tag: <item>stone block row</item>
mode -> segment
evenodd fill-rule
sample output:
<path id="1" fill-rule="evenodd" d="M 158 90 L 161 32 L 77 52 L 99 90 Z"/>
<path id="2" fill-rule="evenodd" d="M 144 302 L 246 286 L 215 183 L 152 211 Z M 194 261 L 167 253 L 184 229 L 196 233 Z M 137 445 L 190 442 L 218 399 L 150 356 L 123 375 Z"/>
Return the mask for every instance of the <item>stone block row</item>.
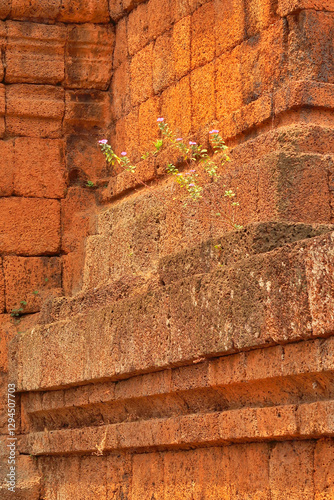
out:
<path id="1" fill-rule="evenodd" d="M 4 19 L 8 18 L 22 20 L 35 20 L 44 22 L 55 21 L 70 23 L 108 23 L 110 20 L 108 0 L 15 0 L 2 0 L 0 7 L 0 19 Z M 114 0 L 110 0 L 110 4 L 114 4 Z"/>
<path id="2" fill-rule="evenodd" d="M 108 93 L 95 90 L 65 90 L 59 86 L 23 84 L 0 85 L 0 136 L 22 136 L 48 138 L 60 138 L 64 133 L 71 134 L 88 134 L 94 131 L 100 133 L 99 128 L 107 128 L 110 123 L 110 97 Z"/>
<path id="3" fill-rule="evenodd" d="M 62 84 L 67 88 L 92 88 L 106 90 L 109 86 L 111 78 L 112 60 L 114 45 L 114 34 L 112 26 L 103 26 L 91 24 L 64 26 L 66 25 L 52 25 L 24 22 L 5 21 L 0 23 L 0 43 L 3 53 L 0 75 L 1 80 L 7 83 Z"/>
<path id="4" fill-rule="evenodd" d="M 154 367 L 159 369 L 199 358 L 245 350 L 277 343 L 288 343 L 303 339 L 329 335 L 333 330 L 332 283 L 333 249 L 333 233 L 284 246 L 273 251 L 249 257 L 230 267 L 218 269 L 207 274 L 197 275 L 182 279 L 168 286 L 151 286 L 143 292 L 62 321 L 36 328 L 26 335 L 17 337 L 13 350 L 15 354 L 11 371 L 19 390 L 38 390 L 81 383 L 105 378 L 119 378 L 146 371 Z"/>

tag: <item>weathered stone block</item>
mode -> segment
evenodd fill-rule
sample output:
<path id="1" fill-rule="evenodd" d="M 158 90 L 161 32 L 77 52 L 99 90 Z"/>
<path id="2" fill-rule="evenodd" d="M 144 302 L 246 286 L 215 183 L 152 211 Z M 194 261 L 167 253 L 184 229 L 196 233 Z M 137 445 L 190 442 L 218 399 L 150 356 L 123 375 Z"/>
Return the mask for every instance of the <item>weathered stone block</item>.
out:
<path id="1" fill-rule="evenodd" d="M 114 34 L 113 29 L 109 26 L 96 26 L 92 24 L 86 24 L 82 26 L 70 26 L 68 29 L 68 35 L 65 58 L 65 86 L 69 88 L 81 88 L 106 90 L 110 84 L 112 67 L 112 56 L 114 45 Z"/>
<path id="2" fill-rule="evenodd" d="M 152 72 L 153 54 L 153 44 L 151 43 L 133 56 L 130 64 L 131 84 L 131 101 L 132 105 L 140 104 L 142 102 L 153 95 L 153 76 Z"/>
<path id="3" fill-rule="evenodd" d="M 0 154 L 1 158 L 0 167 L 0 196 L 10 196 L 13 194 L 14 178 L 14 145 L 12 140 L 7 141 L 0 141 Z"/>
<path id="4" fill-rule="evenodd" d="M 107 92 L 103 92 L 95 90 L 74 90 L 65 92 L 65 111 L 64 128 L 67 133 L 76 134 L 91 134 L 93 130 L 95 133 L 101 133 L 100 129 L 105 129 L 109 126 L 111 117 L 110 107 L 110 96 Z"/>
<path id="5" fill-rule="evenodd" d="M 14 153 L 14 193 L 19 196 L 45 198 L 63 198 L 65 195 L 66 183 L 64 149 L 63 141 L 59 140 L 42 139 L 34 138 L 18 138 L 15 140 Z"/>
<path id="6" fill-rule="evenodd" d="M 215 14 L 213 1 L 204 5 L 195 11 L 191 18 L 191 68 L 193 69 L 210 62 L 215 57 L 215 46 L 216 42 L 215 35 Z"/>
<path id="7" fill-rule="evenodd" d="M 30 313 L 39 311 L 42 303 L 48 295 L 58 295 L 61 291 L 61 266 L 59 257 L 4 257 L 4 271 L 7 290 L 6 297 L 6 310 L 9 312 L 14 309 L 23 308 L 23 314 Z M 26 305 L 21 303 L 26 301 Z"/>
<path id="8" fill-rule="evenodd" d="M 49 137 L 53 138 L 61 136 L 62 122 L 64 114 L 64 90 L 60 87 L 36 85 L 11 85 L 6 88 L 6 97 L 7 101 L 6 116 L 6 130 L 11 135 L 20 135 L 32 137 Z"/>
<path id="9" fill-rule="evenodd" d="M 8 22 L 6 22 L 8 39 L 6 51 L 6 82 L 11 83 L 35 83 L 56 84 L 62 82 L 64 78 L 64 55 L 66 36 L 66 28 L 63 26 L 54 26 L 34 23 Z"/>
<path id="10" fill-rule="evenodd" d="M 60 203 L 56 200 L 47 200 L 28 198 L 22 198 L 14 197 L 12 198 L 0 198 L 0 253 L 14 253 L 24 255 L 40 255 L 58 253 L 60 246 Z"/>

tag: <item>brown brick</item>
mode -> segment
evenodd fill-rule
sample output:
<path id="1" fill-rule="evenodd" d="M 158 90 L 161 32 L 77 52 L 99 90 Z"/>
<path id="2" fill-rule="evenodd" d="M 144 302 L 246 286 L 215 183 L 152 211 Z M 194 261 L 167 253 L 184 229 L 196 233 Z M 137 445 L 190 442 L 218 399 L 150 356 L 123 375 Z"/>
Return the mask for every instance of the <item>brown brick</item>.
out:
<path id="1" fill-rule="evenodd" d="M 170 85 L 174 79 L 174 66 L 172 49 L 172 45 L 171 32 L 169 31 L 158 37 L 154 45 L 153 56 L 153 88 L 155 93 L 158 93 L 162 90 Z"/>
<path id="2" fill-rule="evenodd" d="M 91 91 L 87 90 L 74 90 L 65 92 L 65 116 L 64 125 L 66 133 L 80 133 L 91 134 L 92 132 L 101 134 L 101 129 L 105 129 L 110 125 L 111 115 L 110 97 L 109 93 L 95 90 Z"/>
<path id="3" fill-rule="evenodd" d="M 65 194 L 66 183 L 65 172 L 64 149 L 63 141 L 59 140 L 42 139 L 34 138 L 19 138 L 15 140 L 14 155 L 14 193 L 19 196 L 46 198 L 63 198 Z"/>
<path id="4" fill-rule="evenodd" d="M 139 134 L 141 150 L 143 151 L 150 150 L 154 149 L 153 143 L 159 136 L 159 130 L 157 124 L 157 119 L 159 116 L 159 98 L 154 97 L 141 104 L 139 108 Z"/>
<path id="5" fill-rule="evenodd" d="M 150 40 L 154 39 L 168 29 L 171 25 L 171 0 L 149 0 L 147 4 L 148 28 L 148 35 Z"/>
<path id="6" fill-rule="evenodd" d="M 113 30 L 110 26 L 98 26 L 89 24 L 68 27 L 68 40 L 66 45 L 65 64 L 65 86 L 71 88 L 84 88 L 106 90 L 110 84 L 112 68 L 112 57 L 115 38 Z"/>
<path id="7" fill-rule="evenodd" d="M 39 311 L 42 303 L 47 296 L 61 293 L 61 270 L 60 259 L 56 257 L 4 257 L 4 268 L 7 292 L 6 295 L 6 309 L 8 313 L 14 309 L 23 308 L 23 313 L 31 313 Z M 22 304 L 23 300 L 27 304 Z"/>
<path id="8" fill-rule="evenodd" d="M 277 500 L 288 497 L 295 500 L 300 500 L 313 497 L 313 456 L 314 444 L 311 442 L 291 442 L 277 443 L 271 452 L 270 461 L 270 483 L 272 499 Z"/>
<path id="9" fill-rule="evenodd" d="M 132 105 L 139 104 L 148 98 L 152 96 L 153 92 L 152 60 L 153 50 L 153 44 L 151 43 L 135 55 L 132 60 L 130 68 L 131 78 L 131 101 Z"/>
<path id="10" fill-rule="evenodd" d="M 245 37 L 245 8 L 243 3 L 239 0 L 214 0 L 214 9 L 216 48 L 216 55 L 219 55 L 234 47 L 242 41 Z"/>
<path id="11" fill-rule="evenodd" d="M 115 69 L 113 73 L 112 84 L 112 104 L 113 118 L 117 119 L 129 113 L 131 109 L 130 94 L 130 70 L 128 61 L 124 61 L 120 66 Z"/>
<path id="12" fill-rule="evenodd" d="M 14 135 L 25 135 L 31 137 L 59 137 L 61 134 L 62 121 L 64 114 L 64 93 L 63 89 L 59 87 L 35 85 L 12 85 L 7 87 L 6 92 L 7 103 L 6 120 L 6 129 L 9 134 Z"/>
<path id="13" fill-rule="evenodd" d="M 111 494 L 110 499 L 125 498 L 130 498 L 131 481 L 132 471 L 132 458 L 130 454 L 126 455 L 111 455 L 107 457 L 107 487 L 108 495 Z"/>
<path id="14" fill-rule="evenodd" d="M 211 122 L 215 116 L 215 89 L 214 66 L 212 62 L 202 67 L 195 70 L 191 73 L 192 112 L 192 124 L 194 129 L 196 130 L 200 129 Z"/>
<path id="15" fill-rule="evenodd" d="M 113 57 L 113 67 L 116 68 L 125 61 L 128 55 L 127 31 L 127 18 L 123 18 L 116 24 L 115 39 L 115 47 Z"/>
<path id="16" fill-rule="evenodd" d="M 8 42 L 6 53 L 6 82 L 11 83 L 35 83 L 56 84 L 62 82 L 64 78 L 64 50 L 66 38 L 66 28 L 62 26 L 52 26 L 43 24 L 14 22 L 7 21 Z"/>
<path id="17" fill-rule="evenodd" d="M 177 79 L 179 79 L 190 71 L 190 63 L 191 59 L 190 52 L 190 45 L 191 23 L 191 17 L 187 16 L 174 24 L 173 28 L 172 37 L 172 46 L 174 66 L 175 75 Z"/>
<path id="18" fill-rule="evenodd" d="M 129 14 L 127 26 L 127 34 L 128 50 L 130 55 L 132 56 L 142 49 L 149 41 L 148 30 L 148 25 L 147 4 L 141 4 Z"/>
<path id="19" fill-rule="evenodd" d="M 58 253 L 60 246 L 60 203 L 56 200 L 28 199 L 27 198 L 0 198 L 0 253 L 14 253 L 26 255 L 36 255 Z"/>
<path id="20" fill-rule="evenodd" d="M 214 6 L 212 2 L 209 2 L 194 12 L 191 19 L 191 65 L 192 69 L 197 68 L 197 67 L 209 62 L 215 57 L 215 33 L 214 29 L 215 17 Z"/>
<path id="21" fill-rule="evenodd" d="M 14 145 L 12 140 L 7 141 L 0 141 L 0 155 L 1 159 L 0 166 L 0 196 L 11 196 L 13 192 L 14 182 Z"/>
<path id="22" fill-rule="evenodd" d="M 0 50 L 1 50 L 4 55 L 7 42 L 7 34 L 6 25 L 5 23 L 0 21 Z M 0 81 L 3 81 L 4 77 L 4 57 L 3 57 L 1 62 L 0 63 Z"/>
<path id="23" fill-rule="evenodd" d="M 186 76 L 173 86 L 171 86 L 162 93 L 161 100 L 161 114 L 174 132 L 179 137 L 185 138 L 191 133 L 191 104 L 190 81 L 190 76 Z"/>
<path id="24" fill-rule="evenodd" d="M 60 12 L 57 20 L 64 22 L 85 23 L 106 23 L 110 21 L 108 0 L 62 0 Z"/>

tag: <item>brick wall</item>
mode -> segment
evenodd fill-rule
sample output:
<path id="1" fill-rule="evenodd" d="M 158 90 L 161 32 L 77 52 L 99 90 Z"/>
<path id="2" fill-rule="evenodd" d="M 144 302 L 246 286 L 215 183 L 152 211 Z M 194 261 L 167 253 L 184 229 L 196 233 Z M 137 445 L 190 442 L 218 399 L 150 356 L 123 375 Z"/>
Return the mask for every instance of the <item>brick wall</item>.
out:
<path id="1" fill-rule="evenodd" d="M 42 0 L 4 0 L 0 5 L 0 368 L 2 407 L 0 418 L 2 473 L 6 468 L 6 391 L 8 380 L 17 385 L 18 463 L 17 498 L 28 499 L 219 499 L 332 499 L 334 484 L 332 478 L 333 334 L 333 148 L 334 66 L 333 59 L 334 9 L 331 1 L 299 0 L 212 0 Z M 144 162 L 139 157 L 158 135 L 156 119 L 162 115 L 180 136 L 208 144 L 208 130 L 218 127 L 230 148 L 230 160 L 217 183 L 206 184 L 202 201 L 184 206 L 181 195 L 164 171 L 171 153 L 167 150 Z M 117 153 L 125 150 L 137 163 L 137 177 L 106 165 L 96 143 L 106 136 Z M 227 232 L 228 224 L 211 214 L 223 203 L 224 186 L 238 190 L 240 232 Z M 4 498 L 10 498 L 3 481 L 0 490 Z M 97 185 L 94 189 L 87 187 L 88 179 Z M 19 317 L 10 315 L 22 306 Z"/>

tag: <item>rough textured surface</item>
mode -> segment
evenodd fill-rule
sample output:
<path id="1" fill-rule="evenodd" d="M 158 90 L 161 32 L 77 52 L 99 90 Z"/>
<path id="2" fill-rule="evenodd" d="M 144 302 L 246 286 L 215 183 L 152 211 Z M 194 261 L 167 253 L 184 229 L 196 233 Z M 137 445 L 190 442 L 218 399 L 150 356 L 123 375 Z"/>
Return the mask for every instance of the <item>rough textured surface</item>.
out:
<path id="1" fill-rule="evenodd" d="M 260 500 L 329 500 L 334 496 L 333 406 L 334 394 L 333 349 L 334 176 L 333 165 L 334 130 L 333 1 L 323 0 L 1 0 L 0 5 L 0 449 L 1 463 L 0 498 L 12 498 L 2 473 L 7 468 L 7 383 L 16 383 L 17 480 L 15 498 L 30 500 L 78 499 L 125 500 L 227 499 Z M 167 148 L 150 159 L 141 161 L 142 152 L 158 137 L 156 118 L 163 115 L 179 136 L 208 146 L 208 130 L 218 128 L 229 146 L 231 161 L 223 168 L 218 182 L 205 184 L 201 202 L 185 204 L 183 194 L 166 174 L 166 163 L 180 159 Z M 125 150 L 138 165 L 135 176 L 105 163 L 96 143 L 107 137 L 117 153 Z M 245 228 L 234 232 L 217 212 L 230 212 L 224 192 L 229 186 L 236 191 L 239 204 L 236 221 Z"/>

